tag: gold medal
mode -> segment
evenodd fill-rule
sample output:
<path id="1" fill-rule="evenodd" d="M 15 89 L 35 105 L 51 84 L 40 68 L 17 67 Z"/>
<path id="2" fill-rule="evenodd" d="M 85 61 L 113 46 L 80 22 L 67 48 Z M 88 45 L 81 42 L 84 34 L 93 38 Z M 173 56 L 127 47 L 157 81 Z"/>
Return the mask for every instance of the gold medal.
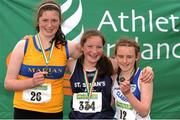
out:
<path id="1" fill-rule="evenodd" d="M 91 85 L 88 81 L 88 80 L 85 68 L 83 70 L 84 76 L 84 80 L 86 84 L 87 93 L 88 97 L 89 100 L 90 98 L 91 97 L 94 85 L 95 82 L 97 78 L 98 70 L 95 71 L 95 75 L 94 75 Z"/>
<path id="2" fill-rule="evenodd" d="M 43 71 L 49 72 L 47 73 L 49 74 L 44 75 L 44 77 L 50 76 L 48 75 L 50 74 L 49 71 L 48 65 L 50 60 L 52 56 L 52 54 L 54 47 L 55 41 L 53 41 L 50 51 L 49 55 L 50 56 L 46 57 L 45 51 L 42 44 L 38 33 L 37 35 L 37 39 L 40 46 L 41 51 L 43 55 L 44 60 L 46 65 L 43 69 Z"/>

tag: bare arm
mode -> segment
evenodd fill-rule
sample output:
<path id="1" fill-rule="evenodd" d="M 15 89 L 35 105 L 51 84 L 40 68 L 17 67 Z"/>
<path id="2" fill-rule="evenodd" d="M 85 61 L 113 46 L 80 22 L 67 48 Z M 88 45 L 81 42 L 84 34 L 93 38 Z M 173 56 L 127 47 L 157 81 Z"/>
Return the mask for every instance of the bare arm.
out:
<path id="1" fill-rule="evenodd" d="M 72 73 L 75 67 L 75 66 L 77 59 L 72 58 L 68 60 L 67 67 L 67 71 L 71 73 Z"/>
<path id="2" fill-rule="evenodd" d="M 75 41 L 68 41 L 68 45 L 70 57 L 73 58 L 78 59 L 76 58 L 80 57 L 81 53 L 82 55 L 80 44 Z"/>
<path id="3" fill-rule="evenodd" d="M 22 90 L 34 87 L 43 83 L 44 78 L 43 74 L 47 74 L 45 73 L 38 73 L 34 74 L 34 78 L 28 78 L 28 80 L 18 80 L 18 76 L 21 65 L 23 61 L 24 53 L 25 40 L 22 40 L 18 42 L 13 51 L 11 55 L 10 62 L 9 62 L 7 71 L 4 84 L 5 88 L 9 90 L 14 90 L 14 91 L 18 90 Z M 38 77 L 38 81 L 37 79 Z"/>
<path id="4" fill-rule="evenodd" d="M 148 83 L 140 82 L 141 94 L 141 100 L 139 101 L 133 94 L 130 90 L 130 82 L 125 81 L 121 83 L 120 88 L 128 100 L 135 110 L 136 111 L 138 112 L 141 117 L 146 117 L 148 114 L 150 110 L 152 101 L 153 91 L 153 84 L 152 82 Z"/>
<path id="5" fill-rule="evenodd" d="M 152 82 L 154 77 L 154 73 L 151 67 L 149 66 L 145 67 L 142 71 L 142 75 L 140 76 L 140 80 L 143 82 L 148 83 Z"/>

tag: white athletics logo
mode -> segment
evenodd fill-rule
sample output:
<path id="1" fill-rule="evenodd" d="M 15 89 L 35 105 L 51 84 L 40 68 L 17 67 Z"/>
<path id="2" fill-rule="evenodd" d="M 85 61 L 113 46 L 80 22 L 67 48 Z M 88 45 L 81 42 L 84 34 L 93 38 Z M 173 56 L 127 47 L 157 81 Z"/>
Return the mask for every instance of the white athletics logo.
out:
<path id="1" fill-rule="evenodd" d="M 81 0 L 79 0 L 79 4 L 77 10 L 68 18 L 63 22 L 62 26 L 62 30 L 66 36 L 68 33 L 69 33 L 79 24 L 82 17 L 82 4 Z M 66 2 L 61 5 L 62 14 L 66 12 L 71 6 L 73 1 L 71 0 L 67 0 Z M 73 40 L 75 40 L 79 42 L 82 35 L 84 31 L 84 28 L 82 24 L 81 29 L 81 30 L 79 34 L 72 39 Z"/>

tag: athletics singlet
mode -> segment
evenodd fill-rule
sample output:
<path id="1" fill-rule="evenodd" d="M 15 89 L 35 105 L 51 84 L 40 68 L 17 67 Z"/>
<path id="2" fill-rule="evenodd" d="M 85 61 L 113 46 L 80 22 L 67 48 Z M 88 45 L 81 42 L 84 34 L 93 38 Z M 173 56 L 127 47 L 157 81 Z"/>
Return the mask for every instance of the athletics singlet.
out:
<path id="1" fill-rule="evenodd" d="M 113 85 L 112 90 L 113 96 L 115 100 L 115 104 L 116 108 L 115 118 L 119 120 L 150 120 L 149 114 L 148 116 L 143 118 L 136 112 L 128 101 L 126 97 L 123 94 L 119 88 L 119 86 L 117 82 L 117 80 L 115 80 Z M 135 97 L 139 100 L 140 100 L 140 93 L 141 95 L 140 91 L 139 82 L 139 78 L 141 71 L 141 70 L 142 69 L 138 68 L 134 76 L 134 80 L 133 78 L 131 85 L 131 90 Z"/>
<path id="2" fill-rule="evenodd" d="M 40 86 L 33 88 L 20 91 L 15 91 L 14 100 L 14 107 L 16 108 L 34 111 L 48 113 L 54 113 L 63 111 L 64 98 L 63 89 L 63 82 L 62 80 L 64 75 L 65 69 L 67 62 L 68 56 L 68 52 L 67 43 L 65 46 L 61 45 L 58 46 L 59 48 L 54 47 L 52 54 L 52 56 L 49 62 L 48 66 L 46 66 L 41 49 L 39 49 L 36 42 L 37 36 L 38 35 L 31 37 L 30 36 L 29 40 L 26 40 L 23 63 L 22 63 L 19 74 L 18 79 L 20 80 L 24 80 L 28 78 L 32 78 L 34 73 L 38 72 L 39 71 L 47 71 L 48 73 L 45 77 L 45 83 Z M 51 47 L 45 50 L 46 57 L 47 55 L 48 57 Z"/>
<path id="3" fill-rule="evenodd" d="M 83 69 L 82 65 L 77 62 L 76 63 L 75 68 L 70 79 L 72 90 L 73 91 L 72 110 L 70 114 L 69 113 L 69 118 L 74 119 L 112 119 L 114 115 L 114 112 L 110 104 L 111 102 L 111 93 L 112 81 L 111 76 L 104 76 L 101 78 L 97 77 L 96 81 L 94 82 L 94 86 L 92 90 L 92 94 L 91 99 L 88 99 L 87 94 L 87 89 L 86 85 L 88 85 L 85 83 Z M 88 82 L 92 84 L 93 79 L 95 75 L 95 71 L 86 71 L 87 75 Z"/>

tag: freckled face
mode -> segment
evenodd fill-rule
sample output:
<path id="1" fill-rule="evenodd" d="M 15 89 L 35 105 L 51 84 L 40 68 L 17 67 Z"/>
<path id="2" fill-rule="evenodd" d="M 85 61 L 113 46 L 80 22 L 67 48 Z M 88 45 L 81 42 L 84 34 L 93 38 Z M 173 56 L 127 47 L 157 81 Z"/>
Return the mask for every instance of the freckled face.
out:
<path id="1" fill-rule="evenodd" d="M 40 33 L 47 37 L 54 37 L 54 36 L 57 31 L 59 27 L 60 23 L 59 13 L 57 11 L 53 10 L 48 10 L 46 11 L 45 11 L 41 14 L 43 15 L 39 17 L 39 21 L 38 22 Z"/>
<path id="2" fill-rule="evenodd" d="M 130 71 L 134 68 L 135 60 L 136 62 L 137 57 L 135 53 L 135 49 L 134 47 L 120 46 L 119 46 L 117 50 L 116 60 L 117 60 L 118 65 L 122 70 L 123 71 L 125 72 Z"/>
<path id="3" fill-rule="evenodd" d="M 85 57 L 85 62 L 92 65 L 96 65 L 98 61 L 101 57 L 103 53 L 103 44 L 102 39 L 98 36 L 92 36 L 88 38 L 87 39 L 83 46 L 82 47 L 83 52 Z"/>

